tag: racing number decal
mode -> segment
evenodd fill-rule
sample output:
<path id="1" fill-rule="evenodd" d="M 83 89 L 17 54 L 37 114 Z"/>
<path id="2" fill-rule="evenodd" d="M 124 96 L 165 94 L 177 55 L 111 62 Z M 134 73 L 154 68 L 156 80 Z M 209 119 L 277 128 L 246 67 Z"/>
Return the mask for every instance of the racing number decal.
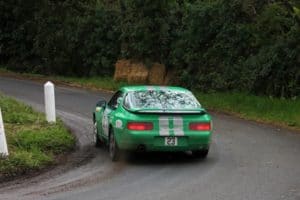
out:
<path id="1" fill-rule="evenodd" d="M 177 137 L 165 137 L 165 145 L 168 146 L 177 146 L 178 142 L 177 141 Z"/>
<path id="2" fill-rule="evenodd" d="M 123 127 L 122 128 L 123 124 L 123 123 L 119 118 L 117 121 L 116 119 L 115 126 L 117 128 L 122 129 Z"/>

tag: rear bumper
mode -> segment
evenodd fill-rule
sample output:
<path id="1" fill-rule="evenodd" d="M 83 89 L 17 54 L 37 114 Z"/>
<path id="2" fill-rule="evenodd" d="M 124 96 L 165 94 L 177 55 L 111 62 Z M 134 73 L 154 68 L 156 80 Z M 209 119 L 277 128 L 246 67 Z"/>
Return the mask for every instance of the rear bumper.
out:
<path id="1" fill-rule="evenodd" d="M 117 143 L 120 149 L 127 150 L 136 150 L 141 147 L 143 147 L 145 151 L 165 151 L 169 152 L 184 151 L 194 150 L 207 149 L 209 148 L 211 137 L 211 131 L 195 132 L 190 132 L 182 136 L 173 136 L 177 138 L 177 146 L 167 146 L 165 143 L 165 136 L 161 136 L 154 132 L 146 132 L 128 131 L 125 132 L 119 132 L 116 136 Z"/>

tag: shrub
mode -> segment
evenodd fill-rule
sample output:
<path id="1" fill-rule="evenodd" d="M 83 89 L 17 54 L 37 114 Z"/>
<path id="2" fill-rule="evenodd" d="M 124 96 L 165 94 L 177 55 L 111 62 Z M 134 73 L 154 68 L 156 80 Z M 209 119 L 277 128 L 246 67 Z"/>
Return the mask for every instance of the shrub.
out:
<path id="1" fill-rule="evenodd" d="M 52 1 L 48 0 L 28 1 L 13 0 L 8 2 L 0 1 L 0 5 L 3 10 L 0 14 L 1 21 L 0 44 L 0 64 L 8 65 L 9 69 L 46 74 L 53 74 L 73 76 L 112 76 L 114 69 L 114 65 L 118 59 L 127 58 L 143 61 L 147 66 L 154 62 L 158 62 L 177 72 L 178 78 L 175 83 L 203 91 L 239 91 L 281 97 L 299 97 L 299 37 L 300 33 L 299 2 L 295 0 L 150 0 L 121 0 L 117 1 L 103 0 L 76 0 Z"/>

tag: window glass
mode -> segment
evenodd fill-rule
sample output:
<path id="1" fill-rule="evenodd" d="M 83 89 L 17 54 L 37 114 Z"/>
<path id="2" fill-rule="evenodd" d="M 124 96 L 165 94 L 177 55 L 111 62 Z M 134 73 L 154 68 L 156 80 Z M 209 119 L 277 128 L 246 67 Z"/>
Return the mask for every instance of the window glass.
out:
<path id="1" fill-rule="evenodd" d="M 183 109 L 192 109 L 201 108 L 200 104 L 194 96 L 189 92 L 185 92 L 169 90 L 149 90 L 145 91 L 137 91 L 129 92 L 126 96 L 126 97 L 124 101 L 124 106 L 130 109 L 130 108 L 139 109 L 166 109 L 170 110 L 174 109 L 178 110 Z"/>
<path id="2" fill-rule="evenodd" d="M 118 99 L 119 98 L 123 96 L 123 93 L 120 91 L 119 91 L 115 93 L 109 102 L 108 105 L 110 108 L 114 109 L 117 107 L 118 101 L 117 103 Z"/>

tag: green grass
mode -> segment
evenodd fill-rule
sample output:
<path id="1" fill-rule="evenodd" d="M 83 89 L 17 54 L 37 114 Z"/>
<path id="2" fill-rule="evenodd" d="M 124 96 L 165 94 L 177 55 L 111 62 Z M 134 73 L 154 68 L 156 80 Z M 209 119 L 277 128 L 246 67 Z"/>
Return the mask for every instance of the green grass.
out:
<path id="1" fill-rule="evenodd" d="M 300 130 L 300 100 L 298 99 L 293 100 L 254 96 L 250 94 L 236 93 L 213 93 L 205 94 L 195 91 L 194 92 L 201 103 L 205 108 L 216 111 L 228 113 L 247 119 L 274 124 L 293 129 Z M 116 82 L 111 78 L 96 77 L 92 78 L 77 78 L 53 76 L 49 77 L 41 75 L 23 74 L 21 75 L 30 78 L 34 78 L 46 80 L 51 80 L 65 83 L 69 85 L 73 85 L 85 88 L 115 90 L 122 86 L 127 85 L 127 83 L 121 82 Z M 18 74 L 0 68 L 0 73 L 10 73 L 16 75 Z"/>
<path id="2" fill-rule="evenodd" d="M 61 81 L 63 82 L 72 83 L 83 87 L 99 89 L 100 88 L 106 90 L 110 90 L 114 91 L 118 89 L 123 86 L 128 85 L 128 83 L 124 82 L 115 82 L 112 78 L 108 77 L 101 77 L 83 78 L 64 77 L 55 76 L 57 77 L 51 77 L 55 80 Z"/>
<path id="3" fill-rule="evenodd" d="M 101 89 L 105 90 L 114 91 L 123 86 L 128 85 L 128 83 L 124 82 L 116 82 L 110 77 L 97 77 L 83 78 L 73 77 L 53 76 L 48 76 L 36 74 L 22 73 L 17 73 L 7 70 L 4 68 L 0 66 L 0 74 L 15 76 L 20 76 L 25 77 L 30 79 L 41 80 L 50 80 L 54 82 L 59 83 L 67 84 L 72 86 L 76 86 L 93 89 Z"/>
<path id="4" fill-rule="evenodd" d="M 206 94 L 194 92 L 203 106 L 216 111 L 220 111 L 233 114 L 240 117 L 247 119 L 279 125 L 296 129 L 300 129 L 300 100 L 282 99 L 256 96 L 248 94 L 238 93 L 218 93 Z"/>
<path id="5" fill-rule="evenodd" d="M 75 138 L 69 133 L 60 120 L 55 124 L 51 124 L 47 123 L 43 114 L 34 111 L 32 108 L 0 94 L 0 104 L 3 116 L 6 136 L 10 155 L 6 158 L 0 158 L 0 177 L 13 176 L 26 173 L 26 172 L 40 169 L 55 163 L 56 155 L 72 150 L 75 144 Z"/>

